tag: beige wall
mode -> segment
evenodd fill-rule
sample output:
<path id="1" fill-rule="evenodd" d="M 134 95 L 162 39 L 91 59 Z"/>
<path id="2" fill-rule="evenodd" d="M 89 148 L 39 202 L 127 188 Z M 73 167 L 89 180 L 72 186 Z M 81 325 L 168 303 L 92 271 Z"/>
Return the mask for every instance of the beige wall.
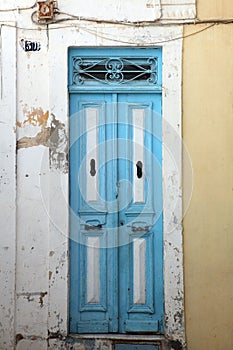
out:
<path id="1" fill-rule="evenodd" d="M 186 324 L 188 350 L 233 350 L 233 344 L 233 106 L 233 25 L 217 25 L 197 35 L 184 39 L 183 94 L 183 136 L 193 163 L 194 185 L 191 203 L 188 211 L 184 219 L 184 246 L 185 280 Z M 203 1 L 198 2 L 199 17 L 215 17 L 219 17 L 223 14 L 229 17 L 229 10 L 233 5 L 232 0 L 226 1 Z M 205 26 L 186 26 L 184 33 L 186 35 L 206 27 Z M 186 194 L 189 183 L 186 167 L 184 170 L 184 190 Z"/>
<path id="2" fill-rule="evenodd" d="M 225 18 L 233 18 L 233 1 L 231 0 L 197 0 L 197 15 L 199 19 L 211 19 L 216 18 L 214 19 Z"/>

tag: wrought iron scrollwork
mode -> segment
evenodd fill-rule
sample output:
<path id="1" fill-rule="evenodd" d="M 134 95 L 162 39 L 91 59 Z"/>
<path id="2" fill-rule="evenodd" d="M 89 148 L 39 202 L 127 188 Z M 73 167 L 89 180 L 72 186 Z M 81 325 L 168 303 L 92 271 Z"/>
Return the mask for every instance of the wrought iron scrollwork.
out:
<path id="1" fill-rule="evenodd" d="M 73 57 L 73 85 L 92 84 L 96 82 L 107 84 L 126 84 L 132 82 L 153 85 L 157 84 L 158 76 L 158 61 L 157 57 L 143 58 L 138 57 L 136 58 L 128 58 L 116 57 L 112 58 L 84 57 L 86 58 L 78 57 Z"/>
<path id="2" fill-rule="evenodd" d="M 123 71 L 124 65 L 124 64 L 121 59 L 109 59 L 106 63 L 105 65 L 107 72 L 105 75 L 105 81 L 108 82 L 117 82 L 119 83 L 123 81 L 124 79 Z"/>

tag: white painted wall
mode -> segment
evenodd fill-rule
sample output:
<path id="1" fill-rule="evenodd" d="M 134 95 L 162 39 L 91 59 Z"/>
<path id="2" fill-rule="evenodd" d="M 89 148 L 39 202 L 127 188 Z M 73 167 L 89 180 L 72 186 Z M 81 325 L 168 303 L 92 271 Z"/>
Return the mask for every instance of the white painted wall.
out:
<path id="1" fill-rule="evenodd" d="M 7 50 L 1 52 L 0 57 L 0 69 L 1 73 L 0 84 L 0 202 L 0 268 L 0 347 L 5 349 L 13 347 L 14 337 L 15 301 L 15 275 L 16 253 L 16 155 L 15 151 L 16 147 L 16 57 L 16 30 L 5 27 L 1 29 L 0 47 L 7 47 Z M 12 43 L 9 46 L 9 37 Z"/>
<path id="2" fill-rule="evenodd" d="M 66 160 L 62 158 L 67 150 L 67 135 L 56 140 L 58 129 L 68 135 L 67 53 L 69 46 L 113 46 L 136 45 L 145 46 L 158 44 L 163 46 L 163 68 L 164 166 L 163 170 L 165 248 L 165 296 L 166 332 L 169 337 L 185 342 L 184 335 L 182 265 L 181 204 L 181 141 L 181 68 L 182 40 L 165 41 L 182 36 L 182 27 L 165 26 L 151 26 L 145 27 L 90 23 L 81 20 L 50 25 L 48 32 L 45 26 L 38 27 L 31 22 L 31 14 L 36 8 L 8 11 L 3 10 L 34 6 L 34 0 L 2 0 L 0 6 L 1 49 L 0 64 L 1 87 L 0 104 L 0 193 L 1 199 L 0 282 L 0 350 L 47 349 L 48 332 L 66 337 L 68 329 L 68 169 Z M 173 0 L 139 0 L 133 2 L 129 0 L 104 0 L 79 2 L 70 0 L 58 0 L 59 10 L 80 16 L 95 17 L 100 19 L 133 21 L 144 20 L 150 21 L 158 19 L 161 15 L 165 19 L 186 19 L 195 17 L 195 1 Z M 40 51 L 24 52 L 23 41 L 28 40 L 39 42 L 41 47 Z M 176 157 L 175 163 L 170 150 L 175 147 Z M 48 138 L 51 131 L 55 139 Z M 59 344 L 59 339 L 49 343 Z M 62 348 L 60 344 L 53 347 Z"/>

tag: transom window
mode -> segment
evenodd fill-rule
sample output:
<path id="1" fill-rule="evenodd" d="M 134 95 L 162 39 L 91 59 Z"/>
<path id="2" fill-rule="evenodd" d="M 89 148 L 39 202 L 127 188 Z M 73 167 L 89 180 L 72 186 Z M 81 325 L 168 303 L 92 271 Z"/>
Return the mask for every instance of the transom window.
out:
<path id="1" fill-rule="evenodd" d="M 114 85 L 115 84 L 124 84 L 141 83 L 149 85 L 157 85 L 158 81 L 158 57 L 141 58 L 107 57 L 108 58 L 98 57 L 73 57 L 73 85 L 92 85 L 97 83 Z"/>

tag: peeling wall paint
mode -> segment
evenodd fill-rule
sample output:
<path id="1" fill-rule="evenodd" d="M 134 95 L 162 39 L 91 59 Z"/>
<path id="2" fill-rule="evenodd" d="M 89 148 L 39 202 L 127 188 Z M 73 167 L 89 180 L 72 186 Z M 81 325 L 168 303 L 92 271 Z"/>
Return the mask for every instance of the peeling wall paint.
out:
<path id="1" fill-rule="evenodd" d="M 7 13 L 11 26 L 15 23 L 20 27 L 36 29 L 32 31 L 17 29 L 17 35 L 13 28 L 2 27 L 3 42 L 2 51 L 4 65 L 1 89 L 3 96 L 7 93 L 7 98 L 3 100 L 1 106 L 7 112 L 1 120 L 1 127 L 5 125 L 10 127 L 4 140 L 4 145 L 11 145 L 3 152 L 8 156 L 7 167 L 3 167 L 0 176 L 0 191 L 4 193 L 5 203 L 3 213 L 4 227 L 9 235 L 3 237 L 0 253 L 1 279 L 5 287 L 0 293 L 0 350 L 45 350 L 49 349 L 90 350 L 112 350 L 114 341 L 103 339 L 72 339 L 67 337 L 68 331 L 68 206 L 68 139 L 67 60 L 67 47 L 72 46 L 116 46 L 116 42 L 101 37 L 105 31 L 114 39 L 118 37 L 125 38 L 140 45 L 152 45 L 155 41 L 182 35 L 182 29 L 169 26 L 161 28 L 117 27 L 100 24 L 94 27 L 94 34 L 88 33 L 93 27 L 86 23 L 84 29 L 68 28 L 61 30 L 39 30 L 32 24 L 31 15 L 35 8 L 24 11 L 16 11 Z M 182 253 L 180 237 L 181 228 L 179 226 L 174 235 L 166 238 L 165 249 L 167 261 L 167 278 L 165 290 L 166 308 L 166 336 L 173 341 L 172 345 L 175 350 L 180 343 L 185 349 L 182 283 Z M 117 0 L 114 4 L 100 0 L 93 5 L 93 1 L 82 2 L 78 4 L 71 0 L 59 0 L 59 6 L 62 10 L 88 16 L 103 16 L 103 8 L 108 19 L 155 19 L 160 16 L 159 1 L 136 0 L 132 12 L 132 1 Z M 181 42 L 164 45 L 164 66 L 169 67 L 164 73 L 164 98 L 166 102 L 163 107 L 166 116 L 174 121 L 174 125 L 180 125 L 180 96 L 176 89 L 180 92 L 181 80 Z M 196 1 L 192 0 L 187 4 L 182 0 L 177 0 L 178 11 L 175 7 L 175 0 L 168 0 L 163 5 L 162 16 L 171 18 L 194 18 Z M 179 193 L 179 179 L 176 172 L 167 166 L 168 177 L 165 181 L 169 190 L 168 202 Z M 22 40 L 40 43 L 40 51 L 25 52 L 22 46 Z M 31 6 L 35 2 L 31 0 L 11 0 L 11 6 Z M 161 350 L 167 350 L 169 345 L 159 338 L 157 343 L 161 345 Z M 1 1 L 0 9 L 9 8 L 9 1 Z M 173 224 L 180 220 L 176 211 L 173 216 Z M 6 20 L 6 14 L 0 12 L 0 20 Z M 171 66 L 170 57 L 179 57 Z M 16 49 L 17 51 L 17 75 L 16 72 Z M 10 186 L 15 192 L 9 192 Z"/>
<path id="2" fill-rule="evenodd" d="M 33 137 L 27 137 L 27 136 L 20 138 L 17 142 L 17 149 L 32 147 L 42 145 L 48 147 L 49 147 L 50 131 L 51 131 L 50 128 L 44 128 L 43 130 L 39 132 Z"/>
<path id="3" fill-rule="evenodd" d="M 31 22 L 31 14 L 33 10 L 0 13 L 0 21 L 9 22 L 10 27 L 1 26 L 0 133 L 0 191 L 2 203 L 0 214 L 1 227 L 0 254 L 0 350 L 46 350 L 50 349 L 85 350 L 111 350 L 114 343 L 105 339 L 72 339 L 68 337 L 68 292 L 68 158 L 68 144 L 67 119 L 68 111 L 67 88 L 67 46 L 117 46 L 116 42 L 102 37 L 106 34 L 114 39 L 121 38 L 137 42 L 139 46 L 150 45 L 158 41 L 182 36 L 182 32 L 171 26 L 152 28 L 111 26 L 82 24 L 83 28 L 74 28 L 46 31 L 37 29 Z M 229 304 L 231 288 L 228 276 L 232 265 L 231 242 L 232 214 L 225 203 L 231 204 L 231 181 L 226 171 L 231 163 L 229 147 L 232 138 L 230 134 L 231 96 L 226 91 L 230 83 L 232 54 L 224 48 L 232 48 L 230 27 L 219 25 L 208 32 L 187 38 L 184 43 L 184 135 L 191 149 L 198 175 L 191 211 L 185 219 L 186 281 L 186 301 L 188 350 L 233 349 L 229 325 L 233 319 Z M 164 187 L 167 193 L 164 215 L 168 225 L 164 240 L 165 270 L 165 325 L 168 342 L 162 345 L 160 350 L 184 350 L 186 346 L 184 334 L 184 312 L 182 243 L 181 236 L 182 228 L 179 224 L 181 208 L 173 208 L 174 198 L 181 195 L 181 185 L 177 170 L 170 167 L 168 155 L 163 153 L 167 165 L 164 170 Z M 164 114 L 174 122 L 173 127 L 179 134 L 182 129 L 180 114 L 181 96 L 176 97 L 180 90 L 181 50 L 174 43 L 164 45 L 164 65 L 170 68 L 164 70 Z M 198 14 L 204 18 L 228 17 L 232 8 L 232 0 L 211 0 L 207 3 L 202 0 L 198 1 Z M 104 0 L 99 1 L 96 6 L 87 6 L 91 1 L 76 3 L 70 0 L 59 0 L 59 5 L 63 10 L 89 16 L 103 16 Z M 162 15 L 171 19 L 195 16 L 195 2 L 191 0 L 191 11 L 186 1 L 165 0 Z M 138 18 L 136 11 L 131 11 L 132 1 L 117 1 L 104 12 L 109 19 Z M 140 18 L 156 18 L 158 1 L 137 1 Z M 22 6 L 32 6 L 35 0 L 2 0 L 0 9 Z M 40 43 L 40 52 L 25 52 L 22 47 L 22 39 Z M 164 134 L 169 145 L 177 150 L 177 145 L 164 127 Z M 185 33 L 191 35 L 197 30 L 197 26 L 186 26 Z M 16 22 L 19 27 L 30 28 L 34 31 L 12 28 Z M 208 201 L 203 201 L 203 193 L 208 193 Z M 209 91 L 208 96 L 203 110 L 203 100 Z M 224 81 L 224 90 L 218 80 Z M 213 266 L 215 279 L 211 278 Z M 221 75 L 218 68 L 221 61 Z M 206 137 L 211 134 L 208 144 Z M 178 229 L 170 232 L 174 226 Z M 216 285 L 216 279 L 222 283 Z M 143 6 L 149 10 L 144 12 Z"/>
<path id="4" fill-rule="evenodd" d="M 68 193 L 68 151 L 67 116 L 68 112 L 67 89 L 67 47 L 77 45 L 108 45 L 101 38 L 80 35 L 72 29 L 66 29 L 57 42 L 57 32 L 50 32 L 49 69 L 45 58 L 48 54 L 46 50 L 46 33 L 42 32 L 40 39 L 37 32 L 35 40 L 41 42 L 41 50 L 29 56 L 19 46 L 18 51 L 18 67 L 21 72 L 25 72 L 25 76 L 18 74 L 19 100 L 16 125 L 17 129 L 17 211 L 16 290 L 17 296 L 16 305 L 15 334 L 20 334 L 23 338 L 17 341 L 17 349 L 39 347 L 52 347 L 53 342 L 60 345 L 53 345 L 61 350 L 62 336 L 66 339 L 68 331 L 68 244 L 68 220 L 69 209 L 67 205 Z M 169 275 L 175 290 L 173 294 L 170 290 L 170 286 L 166 287 L 165 295 L 168 318 L 166 323 L 167 329 L 166 336 L 184 342 L 183 319 L 177 315 L 182 306 L 182 294 L 179 300 L 173 301 L 183 286 L 174 283 L 178 274 L 182 274 L 182 258 L 175 273 Z M 118 35 L 129 35 L 135 40 L 145 40 L 152 41 L 154 37 L 166 37 L 170 35 L 180 36 L 182 30 L 171 27 L 145 29 L 121 28 Z M 175 85 L 180 90 L 181 68 L 181 42 L 174 43 L 164 48 L 164 66 L 169 67 L 170 55 L 177 57 L 177 61 L 169 71 L 172 76 L 176 74 L 177 79 Z M 179 104 L 180 94 L 174 95 L 168 94 L 175 86 L 169 87 L 169 79 L 165 76 L 165 85 L 168 83 L 164 106 L 164 110 L 168 118 L 172 119 L 174 110 L 178 119 L 173 122 L 180 125 L 180 109 Z M 173 246 L 167 245 L 167 255 L 171 257 L 169 264 L 173 262 L 174 254 L 173 249 L 182 244 L 174 235 Z M 112 345 L 111 341 L 102 341 L 93 340 L 95 350 L 104 350 Z M 42 76 L 38 76 L 38 69 L 41 65 L 48 70 L 49 84 L 45 85 Z M 91 340 L 75 345 L 86 349 Z M 169 168 L 168 173 L 169 178 L 175 178 L 174 170 Z M 170 192 L 180 183 L 177 178 Z M 177 313 L 174 319 L 172 309 Z M 180 235 L 179 227 L 176 236 Z M 66 343 L 63 348 L 69 348 Z M 182 255 L 182 248 L 178 253 Z M 38 89 L 38 85 L 44 88 Z"/>
<path id="5" fill-rule="evenodd" d="M 49 111 L 43 111 L 43 109 L 41 108 L 31 108 L 30 110 L 26 104 L 23 109 L 23 113 L 26 117 L 26 118 L 23 122 L 17 121 L 17 125 L 18 127 L 22 127 L 28 124 L 33 126 L 37 126 L 45 127 L 47 124 L 49 116 Z"/>
<path id="6" fill-rule="evenodd" d="M 50 146 L 50 167 L 53 169 L 57 169 L 63 171 L 64 173 L 68 173 L 68 138 L 67 136 L 65 124 L 59 121 L 55 118 L 54 114 L 52 114 L 52 119 L 50 131 L 49 148 Z"/>
<path id="7" fill-rule="evenodd" d="M 38 302 L 42 308 L 43 306 L 44 301 L 43 301 L 45 296 L 49 293 L 45 292 L 22 292 L 17 294 L 17 297 L 25 297 L 29 303 L 30 302 L 35 301 L 35 299 L 38 299 Z"/>
<path id="8" fill-rule="evenodd" d="M 20 74 L 18 78 L 19 96 L 16 127 L 17 147 L 17 211 L 16 290 L 17 298 L 16 303 L 15 334 L 22 335 L 23 339 L 18 339 L 17 349 L 40 347 L 52 347 L 53 339 L 61 350 L 62 336 L 66 339 L 68 332 L 68 248 L 68 237 L 69 209 L 67 205 L 68 195 L 68 141 L 67 126 L 68 102 L 66 93 L 67 89 L 67 47 L 75 45 L 108 45 L 103 41 L 96 43 L 97 37 L 82 36 L 72 29 L 67 29 L 57 43 L 57 32 L 51 32 L 50 39 L 49 62 L 57 62 L 48 66 L 44 58 L 46 45 L 42 45 L 40 51 L 25 60 L 25 52 L 19 48 L 18 54 L 19 58 L 18 63 L 20 71 L 28 72 L 26 77 Z M 170 286 L 165 286 L 165 295 L 167 315 L 166 326 L 167 338 L 184 343 L 183 315 L 179 317 L 179 310 L 183 307 L 181 294 L 179 299 L 174 300 L 182 289 L 182 281 L 178 284 L 174 282 L 182 271 L 182 259 L 180 259 L 179 266 L 168 275 L 175 290 L 170 291 Z M 174 43 L 164 48 L 164 66 L 169 67 L 170 74 L 177 77 L 175 88 L 180 89 L 181 69 L 181 42 Z M 150 41 L 159 36 L 165 38 L 170 35 L 180 36 L 182 30 L 170 27 L 164 28 L 139 29 L 134 33 L 133 28 L 120 29 L 120 35 L 130 35 L 136 40 L 140 39 Z M 175 124 L 180 124 L 180 92 L 174 96 L 170 92 L 174 87 L 169 85 L 170 81 L 165 75 L 165 85 L 168 85 L 163 108 L 168 118 L 172 119 L 174 110 L 176 117 Z M 167 270 L 174 261 L 175 249 L 181 246 L 180 237 L 180 226 L 173 238 L 168 239 L 173 245 L 168 244 L 166 253 L 169 258 Z M 47 87 L 44 83 L 42 77 L 38 76 L 37 67 L 42 64 L 49 72 L 49 83 Z M 171 195 L 175 193 L 174 189 L 179 185 L 179 178 L 172 168 L 168 168 L 167 172 L 170 180 L 172 175 L 176 180 L 171 187 Z M 112 345 L 111 341 L 93 341 L 96 350 L 103 350 Z M 171 54 L 178 59 L 171 69 L 169 63 Z M 46 33 L 42 32 L 40 40 L 42 44 L 46 42 Z M 37 83 L 29 88 L 28 84 L 33 84 L 32 74 L 35 75 Z M 86 346 L 90 340 L 76 345 L 80 347 Z M 178 254 L 182 256 L 182 249 L 178 249 Z M 39 84 L 44 89 L 37 89 Z M 31 69 L 29 75 L 28 63 Z M 64 348 L 69 348 L 65 343 Z M 36 97 L 34 92 L 38 91 Z M 174 319 L 173 310 L 176 315 Z"/>
<path id="9" fill-rule="evenodd" d="M 49 111 L 44 112 L 41 107 L 40 109 L 33 108 L 29 113 L 28 110 L 24 109 L 24 112 L 26 112 L 27 118 L 22 122 L 17 122 L 17 126 L 21 128 L 28 124 L 33 127 L 40 126 L 41 130 L 34 136 L 25 136 L 17 140 L 17 149 L 33 147 L 42 145 L 49 148 L 50 160 L 50 168 L 55 169 L 68 173 L 68 139 L 65 124 L 56 119 L 55 115 L 51 113 L 51 120 L 49 120 Z M 50 126 L 46 125 L 50 124 Z"/>

